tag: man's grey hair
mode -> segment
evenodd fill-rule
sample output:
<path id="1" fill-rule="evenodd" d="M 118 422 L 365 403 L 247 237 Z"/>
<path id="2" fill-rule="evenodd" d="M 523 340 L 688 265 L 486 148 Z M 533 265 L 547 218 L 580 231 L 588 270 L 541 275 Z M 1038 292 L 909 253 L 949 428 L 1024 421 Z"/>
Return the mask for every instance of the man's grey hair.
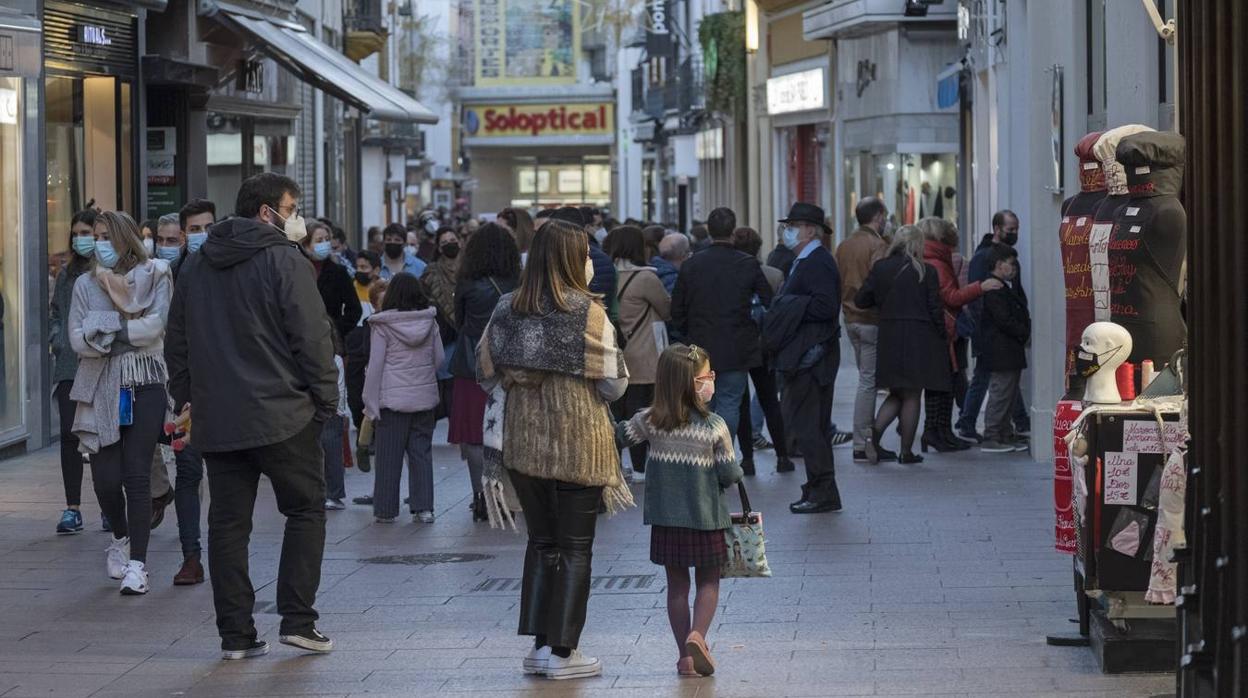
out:
<path id="1" fill-rule="evenodd" d="M 181 225 L 180 218 L 178 213 L 170 213 L 160 216 L 157 222 L 157 227 L 171 225 L 181 229 Z"/>
<path id="2" fill-rule="evenodd" d="M 669 261 L 681 261 L 688 257 L 690 252 L 690 243 L 688 237 L 680 233 L 669 233 L 662 238 L 659 243 L 659 253 L 661 257 Z"/>

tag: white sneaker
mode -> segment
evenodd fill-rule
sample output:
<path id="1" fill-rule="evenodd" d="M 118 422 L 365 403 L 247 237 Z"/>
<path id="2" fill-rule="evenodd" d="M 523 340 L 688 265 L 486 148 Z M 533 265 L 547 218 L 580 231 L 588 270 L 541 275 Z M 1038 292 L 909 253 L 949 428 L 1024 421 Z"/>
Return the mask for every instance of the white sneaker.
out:
<path id="1" fill-rule="evenodd" d="M 523 673 L 528 674 L 543 675 L 547 673 L 548 665 L 551 655 L 551 646 L 544 646 L 540 648 L 531 648 L 529 652 L 524 659 L 523 664 Z"/>
<path id="2" fill-rule="evenodd" d="M 125 575 L 130 556 L 130 547 L 128 537 L 120 539 L 112 538 L 106 550 L 106 563 L 108 576 L 113 579 L 122 579 Z"/>
<path id="3" fill-rule="evenodd" d="M 416 513 L 413 517 L 413 523 L 432 524 L 435 520 L 435 515 L 433 511 L 424 510 Z"/>
<path id="4" fill-rule="evenodd" d="M 563 658 L 552 654 L 548 660 L 546 677 L 553 680 L 562 680 L 592 677 L 602 675 L 602 663 L 598 658 L 584 656 L 579 649 L 573 649 L 569 657 Z"/>
<path id="5" fill-rule="evenodd" d="M 141 595 L 146 594 L 149 590 L 147 573 L 144 563 L 136 560 L 130 560 L 126 566 L 123 580 L 120 589 L 120 593 L 124 595 Z"/>
<path id="6" fill-rule="evenodd" d="M 334 511 L 345 510 L 345 503 L 340 499 L 327 498 L 325 501 L 325 509 Z"/>

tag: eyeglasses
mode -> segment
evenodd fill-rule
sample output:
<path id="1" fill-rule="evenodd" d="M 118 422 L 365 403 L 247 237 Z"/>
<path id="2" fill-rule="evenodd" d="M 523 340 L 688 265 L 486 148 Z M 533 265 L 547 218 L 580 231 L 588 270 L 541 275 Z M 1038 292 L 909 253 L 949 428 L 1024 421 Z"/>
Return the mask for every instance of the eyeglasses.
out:
<path id="1" fill-rule="evenodd" d="M 716 375 L 714 371 L 709 371 L 706 375 L 702 376 L 696 376 L 694 379 L 695 383 L 702 384 L 709 382 L 713 383 L 715 381 Z"/>

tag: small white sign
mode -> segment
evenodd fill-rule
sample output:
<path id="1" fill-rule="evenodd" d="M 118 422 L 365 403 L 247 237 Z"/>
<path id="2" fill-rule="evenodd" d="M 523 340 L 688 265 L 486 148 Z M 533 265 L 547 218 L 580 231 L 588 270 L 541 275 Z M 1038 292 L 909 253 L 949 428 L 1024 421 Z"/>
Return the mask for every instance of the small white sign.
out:
<path id="1" fill-rule="evenodd" d="M 1137 175 L 1151 174 L 1151 170 L 1149 166 L 1140 166 L 1135 168 L 1134 173 Z"/>
<path id="2" fill-rule="evenodd" d="M 826 107 L 826 83 L 824 67 L 809 70 L 771 78 L 767 82 L 767 110 L 770 115 L 821 109 Z"/>
<path id="3" fill-rule="evenodd" d="M 1093 162 L 1087 162 L 1082 164 L 1082 170 L 1092 170 L 1097 169 L 1100 167 L 1099 163 Z"/>
<path id="4" fill-rule="evenodd" d="M 18 98 L 16 90 L 5 88 L 0 88 L 0 124 L 14 125 L 17 124 L 18 110 Z"/>
<path id="5" fill-rule="evenodd" d="M 1150 454 L 1161 454 L 1168 453 L 1176 447 L 1180 445 L 1182 440 L 1180 424 L 1176 422 L 1165 422 L 1165 429 L 1164 440 L 1156 420 L 1123 420 L 1123 451 Z"/>
<path id="6" fill-rule="evenodd" d="M 1077 220 L 1076 225 L 1077 227 L 1081 227 L 1085 226 L 1087 222 L 1087 218 L 1085 217 L 1081 217 Z"/>
<path id="7" fill-rule="evenodd" d="M 1137 505 L 1138 453 L 1132 452 L 1106 452 L 1104 458 L 1104 503 L 1108 505 L 1119 505 L 1132 506 Z"/>
<path id="8" fill-rule="evenodd" d="M 1125 215 L 1133 217 L 1139 214 L 1141 208 L 1137 207 L 1127 207 L 1125 210 Z"/>
<path id="9" fill-rule="evenodd" d="M 1135 225 L 1131 226 L 1129 232 L 1133 234 L 1137 234 L 1141 232 L 1142 229 L 1141 226 Z"/>

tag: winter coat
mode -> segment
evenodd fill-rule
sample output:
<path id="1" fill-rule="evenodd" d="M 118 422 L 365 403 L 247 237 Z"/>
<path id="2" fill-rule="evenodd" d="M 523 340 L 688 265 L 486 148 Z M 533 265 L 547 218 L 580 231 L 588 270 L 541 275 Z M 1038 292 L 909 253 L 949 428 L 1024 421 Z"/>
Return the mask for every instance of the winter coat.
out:
<path id="1" fill-rule="evenodd" d="M 69 343 L 68 320 L 74 283 L 82 274 L 90 270 L 90 263 L 84 263 L 76 265 L 71 262 L 56 279 L 50 310 L 50 343 L 53 359 L 52 380 L 54 384 L 74 379 L 78 363 L 78 356 Z"/>
<path id="2" fill-rule="evenodd" d="M 1021 370 L 1027 367 L 1025 347 L 1030 338 L 1030 317 L 1026 303 L 1021 296 L 1007 285 L 1003 288 L 983 294 L 983 310 L 980 322 L 980 332 L 983 339 L 980 359 L 989 371 L 1006 371 Z"/>
<path id="3" fill-rule="evenodd" d="M 796 254 L 783 244 L 779 244 L 768 256 L 766 260 L 766 265 L 779 269 L 786 279 L 790 273 L 793 264 L 796 258 Z"/>
<path id="4" fill-rule="evenodd" d="M 469 281 L 459 281 L 455 298 L 456 318 L 460 340 L 459 349 L 452 356 L 450 367 L 452 375 L 459 378 L 476 379 L 476 349 L 500 297 L 516 289 L 517 280 L 488 277 Z"/>
<path id="5" fill-rule="evenodd" d="M 724 242 L 719 242 L 698 253 L 682 264 L 672 296 L 672 323 L 686 340 L 707 350 L 713 368 L 717 371 L 742 371 L 762 365 L 759 327 L 750 315 L 752 296 L 757 295 L 764 306 L 770 306 L 774 294 L 758 260 Z"/>
<path id="6" fill-rule="evenodd" d="M 359 323 L 362 313 L 362 308 L 355 290 L 352 278 L 344 273 L 344 268 L 331 258 L 320 262 L 320 269 L 317 275 L 317 288 L 324 303 L 327 314 L 341 338 L 345 338 Z"/>
<path id="7" fill-rule="evenodd" d="M 886 256 L 887 244 L 875 230 L 865 226 L 861 226 L 837 247 L 835 256 L 842 283 L 842 306 L 846 323 L 873 325 L 878 324 L 878 313 L 873 309 L 865 309 L 857 305 L 854 300 L 857 293 L 870 273 L 874 264 Z"/>
<path id="8" fill-rule="evenodd" d="M 618 281 L 619 328 L 624 333 L 627 343 L 624 349 L 625 362 L 628 369 L 630 385 L 649 385 L 654 383 L 659 353 L 655 339 L 654 322 L 665 322 L 671 318 L 670 298 L 655 270 L 650 267 L 641 267 L 622 261 L 617 265 Z"/>
<path id="9" fill-rule="evenodd" d="M 194 412 L 194 443 L 204 452 L 236 451 L 279 443 L 303 431 L 313 419 L 323 422 L 337 413 L 338 391 L 330 324 L 307 257 L 275 227 L 254 219 L 232 218 L 213 225 L 203 248 L 183 261 L 171 306 L 164 350 L 170 374 L 169 385 L 175 404 L 191 401 Z"/>
<path id="10" fill-rule="evenodd" d="M 669 261 L 660 256 L 656 255 L 649 261 L 649 266 L 655 269 L 667 292 L 670 295 L 674 289 L 679 269 Z"/>
<path id="11" fill-rule="evenodd" d="M 840 335 L 841 284 L 835 260 L 823 245 L 813 242 L 817 247 L 801 260 L 796 260 L 779 298 L 790 296 L 809 298 L 796 333 L 796 339 L 778 353 L 771 365 L 778 370 L 788 372 L 816 368 L 814 377 L 823 386 L 834 380 L 838 367 L 811 353 L 835 340 Z M 795 347 L 802 352 L 797 353 Z"/>
<path id="12" fill-rule="evenodd" d="M 973 256 L 967 266 L 967 277 L 969 282 L 983 281 L 989 277 L 990 273 L 988 258 L 989 251 L 994 244 L 993 235 L 989 233 L 984 235 Z M 967 322 L 963 324 L 969 325 L 969 334 L 964 332 L 962 336 L 969 336 L 972 341 L 972 351 L 975 356 L 979 356 L 982 352 L 984 341 L 978 327 L 982 314 L 982 299 L 978 299 L 965 307 Z M 1021 269 L 1016 265 L 1016 274 L 1009 289 L 1018 296 L 1026 306 L 1027 300 L 1021 279 Z"/>
<path id="13" fill-rule="evenodd" d="M 941 299 L 944 306 L 946 336 L 952 352 L 953 341 L 956 337 L 956 318 L 962 307 L 978 299 L 983 293 L 980 281 L 975 281 L 959 287 L 957 275 L 954 270 L 952 256 L 953 249 L 939 241 L 925 240 L 924 262 L 937 269 Z"/>
<path id="14" fill-rule="evenodd" d="M 855 305 L 861 308 L 874 308 L 878 310 L 878 328 L 876 374 L 876 386 L 897 389 L 922 389 L 950 391 L 953 366 L 949 356 L 944 307 L 940 297 L 938 274 L 930 264 L 926 265 L 922 280 L 908 257 L 899 252 L 875 263 L 855 297 Z"/>
<path id="15" fill-rule="evenodd" d="M 435 308 L 427 308 L 422 310 L 404 311 L 389 310 L 374 314 L 369 318 L 370 336 L 370 352 L 363 394 L 366 415 L 375 420 L 383 409 L 411 413 L 431 410 L 440 403 L 436 373 L 444 358 L 444 351 L 437 325 Z"/>

